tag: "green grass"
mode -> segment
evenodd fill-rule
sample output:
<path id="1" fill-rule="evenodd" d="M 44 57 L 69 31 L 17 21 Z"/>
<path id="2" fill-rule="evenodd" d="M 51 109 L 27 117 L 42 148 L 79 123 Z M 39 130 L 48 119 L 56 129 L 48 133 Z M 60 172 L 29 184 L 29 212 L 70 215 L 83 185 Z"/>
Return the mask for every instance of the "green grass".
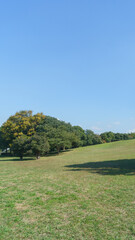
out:
<path id="1" fill-rule="evenodd" d="M 53 240 L 57 239 L 68 240 L 94 240 L 131 240 L 135 239 L 135 140 L 130 140 L 76 149 L 59 155 L 42 158 L 38 160 L 27 159 L 22 161 L 16 158 L 0 158 L 0 222 L 0 240 L 17 240 L 21 239 L 36 240 Z"/>

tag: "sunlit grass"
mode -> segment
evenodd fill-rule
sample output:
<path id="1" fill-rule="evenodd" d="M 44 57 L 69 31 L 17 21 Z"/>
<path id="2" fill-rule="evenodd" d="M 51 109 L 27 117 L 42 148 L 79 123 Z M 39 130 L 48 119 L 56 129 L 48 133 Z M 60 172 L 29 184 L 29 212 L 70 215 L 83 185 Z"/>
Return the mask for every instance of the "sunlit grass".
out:
<path id="1" fill-rule="evenodd" d="M 5 240 L 31 239 L 38 240 L 46 240 L 65 239 L 70 240 L 74 239 L 79 240 L 94 239 L 101 240 L 99 239 L 112 240 L 119 239 L 131 240 L 135 239 L 135 140 L 130 140 L 76 149 L 59 155 L 46 157 L 39 160 L 29 159 L 22 161 L 16 158 L 0 158 L 0 167 L 1 171 L 0 176 L 0 209 L 1 214 L 0 219 L 0 239 Z"/>

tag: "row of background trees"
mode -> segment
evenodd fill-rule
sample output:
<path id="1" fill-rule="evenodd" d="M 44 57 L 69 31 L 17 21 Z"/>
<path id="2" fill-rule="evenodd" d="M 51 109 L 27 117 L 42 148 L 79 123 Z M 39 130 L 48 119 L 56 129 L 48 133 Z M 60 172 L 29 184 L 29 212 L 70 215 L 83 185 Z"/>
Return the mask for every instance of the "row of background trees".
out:
<path id="1" fill-rule="evenodd" d="M 8 119 L 0 128 L 0 149 L 5 151 L 9 150 L 11 155 L 19 156 L 22 159 L 26 155 L 39 157 L 44 155 L 48 153 L 56 152 L 58 153 L 67 149 L 76 148 L 82 146 L 86 146 L 105 143 L 110 142 L 122 140 L 126 140 L 135 138 L 135 133 L 129 134 L 125 134 L 109 132 L 106 132 L 99 135 L 90 130 L 84 130 L 79 126 L 73 126 L 69 123 L 66 123 L 57 119 L 53 117 L 43 115 L 42 113 L 38 113 L 33 116 L 32 111 L 20 111 L 15 114 Z"/>

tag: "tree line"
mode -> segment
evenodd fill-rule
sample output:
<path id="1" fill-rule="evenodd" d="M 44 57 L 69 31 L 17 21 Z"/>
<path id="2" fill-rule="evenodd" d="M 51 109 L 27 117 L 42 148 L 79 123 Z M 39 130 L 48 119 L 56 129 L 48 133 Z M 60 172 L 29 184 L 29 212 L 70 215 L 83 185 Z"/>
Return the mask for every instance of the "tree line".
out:
<path id="1" fill-rule="evenodd" d="M 8 148 L 10 151 L 10 155 L 19 156 L 21 160 L 26 155 L 39 157 L 48 154 L 48 153 L 64 151 L 68 149 L 75 148 L 82 146 L 86 146 L 105 143 L 110 142 L 135 138 L 135 133 L 129 134 L 125 134 L 109 132 L 106 132 L 99 135 L 90 130 L 85 130 L 78 126 L 73 126 L 69 123 L 66 123 L 55 118 L 54 117 L 46 116 L 42 113 L 38 113 L 33 116 L 32 111 L 20 111 L 14 115 L 9 117 L 7 121 L 0 127 L 0 149 L 6 151 Z"/>

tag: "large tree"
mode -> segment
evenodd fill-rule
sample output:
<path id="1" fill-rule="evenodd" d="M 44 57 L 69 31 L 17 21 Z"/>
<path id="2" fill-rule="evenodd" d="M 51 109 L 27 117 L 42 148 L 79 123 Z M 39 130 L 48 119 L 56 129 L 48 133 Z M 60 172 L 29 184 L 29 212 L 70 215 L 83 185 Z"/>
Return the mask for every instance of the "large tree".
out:
<path id="1" fill-rule="evenodd" d="M 37 134 L 37 133 L 33 135 L 30 140 L 30 150 L 32 151 L 33 155 L 35 155 L 37 159 L 41 158 L 39 157 L 42 156 L 49 152 L 50 147 L 47 139 L 45 134 L 44 133 L 40 134 Z"/>
<path id="2" fill-rule="evenodd" d="M 22 137 L 17 137 L 17 138 L 13 140 L 12 145 L 12 146 L 11 150 L 13 151 L 14 155 L 20 157 L 21 161 L 22 160 L 25 154 L 26 154 L 29 149 L 29 144 L 28 137 L 25 135 L 20 136 Z"/>
<path id="3" fill-rule="evenodd" d="M 6 140 L 3 133 L 2 132 L 0 127 L 0 150 L 7 150 L 8 146 L 9 146 L 9 142 L 7 141 Z"/>
<path id="4" fill-rule="evenodd" d="M 35 134 L 37 126 L 41 124 L 41 123 L 45 118 L 45 116 L 41 113 L 35 114 L 37 115 L 32 115 L 32 111 L 21 111 L 19 112 L 18 112 L 14 115 L 10 117 L 9 118 L 6 122 L 2 125 L 1 130 L 2 133 L 5 141 L 8 142 L 10 147 L 12 146 L 12 144 L 13 140 L 23 135 L 31 136 L 34 134 Z"/>

